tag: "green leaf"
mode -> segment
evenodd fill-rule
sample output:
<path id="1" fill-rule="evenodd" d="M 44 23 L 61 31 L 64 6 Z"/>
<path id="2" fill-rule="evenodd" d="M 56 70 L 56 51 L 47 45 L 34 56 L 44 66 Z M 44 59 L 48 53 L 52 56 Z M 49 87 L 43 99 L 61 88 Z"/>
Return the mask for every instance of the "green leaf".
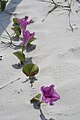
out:
<path id="1" fill-rule="evenodd" d="M 0 5 L 1 9 L 0 7 L 1 11 L 4 11 L 7 3 L 8 1 L 9 0 L 4 1 L 6 0 L 1 0 L 0 3 L 1 7 Z"/>
<path id="2" fill-rule="evenodd" d="M 28 45 L 29 45 L 34 41 L 37 39 L 34 37 L 32 38 L 31 38 L 27 44 Z"/>
<path id="3" fill-rule="evenodd" d="M 18 18 L 13 18 L 13 20 L 14 24 L 18 23 Z"/>
<path id="4" fill-rule="evenodd" d="M 21 35 L 21 30 L 19 26 L 15 26 L 14 28 L 11 28 L 15 33 L 18 37 L 19 36 Z"/>
<path id="5" fill-rule="evenodd" d="M 32 63 L 30 64 L 26 64 L 23 68 L 22 70 L 25 75 L 31 77 L 36 75 L 39 71 L 39 67 L 36 65 Z"/>
<path id="6" fill-rule="evenodd" d="M 40 93 L 35 96 L 36 99 L 40 99 L 41 98 L 41 94 Z"/>
<path id="7" fill-rule="evenodd" d="M 40 93 L 38 94 L 29 101 L 32 103 L 40 102 L 41 94 Z"/>
<path id="8" fill-rule="evenodd" d="M 12 53 L 19 59 L 22 64 L 23 64 L 25 60 L 25 56 L 24 53 L 23 53 L 20 51 Z"/>

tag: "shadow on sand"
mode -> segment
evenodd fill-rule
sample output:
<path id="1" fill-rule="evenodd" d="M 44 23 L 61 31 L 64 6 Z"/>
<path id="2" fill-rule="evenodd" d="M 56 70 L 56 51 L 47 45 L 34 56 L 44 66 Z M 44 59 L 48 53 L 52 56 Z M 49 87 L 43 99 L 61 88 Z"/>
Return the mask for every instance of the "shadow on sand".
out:
<path id="1" fill-rule="evenodd" d="M 38 110 L 40 110 L 40 116 L 41 120 L 56 120 L 52 118 L 48 119 L 46 118 L 42 111 L 39 103 L 37 102 L 38 103 L 33 103 L 33 107 Z"/>
<path id="2" fill-rule="evenodd" d="M 25 65 L 30 63 L 34 63 L 32 61 L 32 57 L 28 58 L 26 58 L 24 64 L 17 63 L 12 65 L 12 67 L 16 69 L 20 69 Z"/>
<path id="3" fill-rule="evenodd" d="M 12 15 L 16 15 L 18 14 L 13 12 L 15 12 L 15 10 L 19 4 L 22 0 L 10 0 L 12 1 L 8 2 L 8 4 L 5 10 L 6 11 L 1 12 L 0 10 L 0 23 L 1 24 L 4 26 L 5 30 L 10 23 L 12 21 L 10 19 Z M 0 37 L 4 31 L 4 30 L 1 26 L 1 25 L 0 26 Z"/>

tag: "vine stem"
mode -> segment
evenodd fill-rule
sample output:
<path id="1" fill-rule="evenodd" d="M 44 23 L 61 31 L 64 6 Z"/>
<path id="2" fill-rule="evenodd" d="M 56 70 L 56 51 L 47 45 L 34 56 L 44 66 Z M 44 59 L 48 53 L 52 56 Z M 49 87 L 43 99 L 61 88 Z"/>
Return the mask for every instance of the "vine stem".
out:
<path id="1" fill-rule="evenodd" d="M 34 80 L 33 80 L 31 76 L 29 76 L 31 87 L 33 87 Z"/>

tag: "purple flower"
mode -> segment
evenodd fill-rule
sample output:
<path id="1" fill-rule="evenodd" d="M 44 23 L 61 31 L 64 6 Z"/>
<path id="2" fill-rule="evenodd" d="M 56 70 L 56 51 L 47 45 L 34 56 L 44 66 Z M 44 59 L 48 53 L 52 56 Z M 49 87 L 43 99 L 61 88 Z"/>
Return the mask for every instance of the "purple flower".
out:
<path id="1" fill-rule="evenodd" d="M 33 20 L 28 21 L 28 16 L 24 16 L 26 17 L 22 19 L 18 19 L 18 21 L 21 27 L 21 29 L 25 30 L 27 26 L 28 25 L 34 22 L 33 21 Z"/>
<path id="2" fill-rule="evenodd" d="M 41 89 L 43 95 L 42 98 L 42 102 L 49 103 L 51 104 L 49 105 L 54 105 L 54 102 L 58 100 L 59 98 L 60 100 L 60 97 L 58 93 L 54 90 L 54 85 L 52 85 L 45 87 L 46 86 L 42 86 Z"/>
<path id="3" fill-rule="evenodd" d="M 33 38 L 35 34 L 35 32 L 31 33 L 27 30 L 23 30 L 23 45 L 26 46 L 29 41 L 29 40 Z"/>

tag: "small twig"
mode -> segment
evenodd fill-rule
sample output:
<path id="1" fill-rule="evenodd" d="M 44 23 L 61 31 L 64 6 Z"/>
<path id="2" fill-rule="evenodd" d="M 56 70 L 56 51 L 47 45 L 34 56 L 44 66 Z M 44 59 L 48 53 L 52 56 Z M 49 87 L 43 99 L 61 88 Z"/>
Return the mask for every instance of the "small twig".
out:
<path id="1" fill-rule="evenodd" d="M 4 12 L 7 13 L 7 14 L 15 16 L 19 14 L 15 13 L 14 13 L 7 11 Z"/>
<path id="2" fill-rule="evenodd" d="M 54 1 L 55 0 L 50 0 L 50 3 L 54 5 L 52 9 L 49 10 L 46 16 L 42 21 L 43 22 L 48 16 L 48 15 L 58 8 L 63 8 L 61 9 L 66 10 L 70 13 L 68 13 L 69 21 L 69 25 L 71 29 L 72 33 L 73 32 L 73 28 L 71 24 L 71 9 L 73 1 L 74 0 L 68 1 L 68 5 L 63 5 Z M 76 10 L 76 12 L 77 12 L 77 11 Z"/>
<path id="3" fill-rule="evenodd" d="M 7 84 L 1 87 L 0 86 L 0 90 L 4 88 L 13 83 L 21 79 L 19 77 L 18 79 L 14 80 Z"/>
<path id="4" fill-rule="evenodd" d="M 49 3 L 49 1 L 43 0 L 37 0 L 41 2 L 45 2 Z"/>
<path id="5" fill-rule="evenodd" d="M 73 28 L 71 24 L 71 12 L 70 10 L 68 14 L 69 18 L 69 25 L 71 29 L 72 33 L 73 32 Z"/>
<path id="6" fill-rule="evenodd" d="M 11 41 L 7 44 L 11 45 L 12 43 L 11 36 L 3 26 L 1 23 L 0 24 L 3 29 L 7 34 L 10 40 Z M 6 43 L 4 42 L 0 41 L 3 43 Z"/>
<path id="7" fill-rule="evenodd" d="M 10 40 L 11 41 L 7 43 L 2 41 L 1 42 L 1 43 L 10 45 L 8 47 L 12 46 L 13 47 L 23 47 L 19 45 L 15 45 L 12 41 L 12 38 L 10 34 L 8 32 L 3 26 L 0 22 L 0 24 L 1 26 L 7 34 Z M 8 39 L 8 38 L 3 37 L 3 38 Z"/>
<path id="8" fill-rule="evenodd" d="M 20 45 L 16 45 L 11 41 L 12 42 L 7 42 L 7 43 L 3 41 L 0 42 L 3 44 L 9 45 L 7 46 L 10 47 L 11 45 L 12 48 L 17 47 L 23 47 Z"/>
<path id="9" fill-rule="evenodd" d="M 54 0 L 52 0 L 49 2 L 55 6 L 49 10 L 46 16 L 42 21 L 42 22 L 46 19 L 48 15 L 58 8 L 65 8 L 66 10 L 70 10 L 70 5 L 64 5 L 54 2 Z"/>
<path id="10" fill-rule="evenodd" d="M 49 14 L 53 12 L 57 7 L 58 6 L 54 6 L 51 10 L 49 10 L 46 16 L 42 21 L 42 22 L 47 18 Z"/>
<path id="11" fill-rule="evenodd" d="M 3 29 L 7 34 L 9 37 L 10 39 L 11 37 L 9 33 L 8 33 L 6 29 L 5 29 L 1 23 L 0 24 Z"/>
<path id="12" fill-rule="evenodd" d="M 10 40 L 10 44 L 12 44 L 11 36 L 1 23 L 0 24 L 3 29 L 7 34 Z"/>
<path id="13" fill-rule="evenodd" d="M 0 56 L 0 60 L 2 60 L 2 56 Z"/>
<path id="14" fill-rule="evenodd" d="M 9 38 L 5 36 L 1 36 L 1 38 L 3 38 L 9 40 Z"/>
<path id="15" fill-rule="evenodd" d="M 2 60 L 2 56 L 0 56 L 0 60 Z"/>

